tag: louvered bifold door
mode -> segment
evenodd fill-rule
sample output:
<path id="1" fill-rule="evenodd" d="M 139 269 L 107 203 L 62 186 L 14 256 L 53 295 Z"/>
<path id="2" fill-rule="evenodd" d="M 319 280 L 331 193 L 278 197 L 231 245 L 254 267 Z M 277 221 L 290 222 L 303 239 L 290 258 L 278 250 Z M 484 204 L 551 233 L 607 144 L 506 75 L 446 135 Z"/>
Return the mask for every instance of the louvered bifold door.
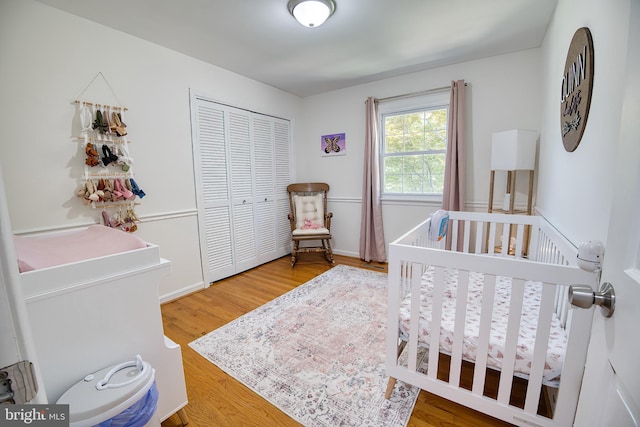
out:
<path id="1" fill-rule="evenodd" d="M 228 165 L 228 153 L 226 141 L 226 118 L 227 112 L 214 103 L 196 98 L 194 105 L 193 115 L 194 143 L 194 154 L 197 180 L 199 229 L 200 229 L 201 254 L 206 284 L 234 274 L 235 270 L 233 260 L 232 237 L 232 209 L 230 189 L 230 178 Z"/>
<path id="2" fill-rule="evenodd" d="M 256 234 L 254 219 L 253 171 L 252 162 L 252 146 L 250 124 L 250 112 L 238 109 L 230 109 L 228 117 L 228 136 L 231 171 L 231 189 L 233 209 L 232 221 L 233 221 L 232 236 L 234 251 L 236 272 L 240 272 L 258 265 L 257 259 Z"/>
<path id="3" fill-rule="evenodd" d="M 287 218 L 290 209 L 288 199 L 287 186 L 291 183 L 293 178 L 292 169 L 291 134 L 290 121 L 282 119 L 273 119 L 274 148 L 275 168 L 275 191 L 274 196 L 276 208 L 275 222 L 276 228 L 276 249 L 278 257 L 291 253 L 291 234 L 289 222 Z"/>
<path id="4" fill-rule="evenodd" d="M 292 181 L 290 121 L 220 104 L 196 96 L 192 102 L 192 116 L 194 156 L 202 264 L 206 283 L 210 283 L 243 271 L 285 255 L 291 252 L 291 237 L 287 216 L 289 212 L 287 186 Z"/>
<path id="5" fill-rule="evenodd" d="M 259 114 L 252 114 L 252 121 L 254 152 L 254 166 L 255 178 L 254 182 L 255 196 L 255 208 L 257 236 L 258 260 L 260 264 L 278 258 L 276 247 L 276 219 L 275 190 L 275 175 L 273 131 L 273 118 Z"/>

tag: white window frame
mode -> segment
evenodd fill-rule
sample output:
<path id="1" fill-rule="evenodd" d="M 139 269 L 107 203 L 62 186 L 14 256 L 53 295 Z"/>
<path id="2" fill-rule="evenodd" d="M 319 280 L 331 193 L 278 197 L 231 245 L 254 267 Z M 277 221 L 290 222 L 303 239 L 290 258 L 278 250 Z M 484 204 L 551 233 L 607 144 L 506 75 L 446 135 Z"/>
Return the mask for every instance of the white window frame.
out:
<path id="1" fill-rule="evenodd" d="M 447 127 L 448 127 L 450 95 L 449 90 L 439 91 L 440 92 L 426 94 L 382 102 L 378 105 L 379 140 L 379 161 L 381 197 L 381 201 L 412 201 L 441 202 L 443 197 L 443 193 L 388 193 L 384 191 L 385 186 L 384 179 L 385 143 L 384 136 L 384 116 L 394 114 L 401 114 L 425 110 L 447 108 Z"/>

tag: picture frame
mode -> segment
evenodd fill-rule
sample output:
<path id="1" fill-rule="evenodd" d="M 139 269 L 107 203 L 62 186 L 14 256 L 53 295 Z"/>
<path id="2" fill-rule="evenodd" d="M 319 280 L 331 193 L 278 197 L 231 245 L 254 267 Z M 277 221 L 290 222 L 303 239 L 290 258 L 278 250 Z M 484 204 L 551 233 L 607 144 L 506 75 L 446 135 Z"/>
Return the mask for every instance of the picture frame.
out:
<path id="1" fill-rule="evenodd" d="M 346 155 L 346 133 L 337 133 L 333 134 L 321 135 L 321 155 L 327 157 Z"/>

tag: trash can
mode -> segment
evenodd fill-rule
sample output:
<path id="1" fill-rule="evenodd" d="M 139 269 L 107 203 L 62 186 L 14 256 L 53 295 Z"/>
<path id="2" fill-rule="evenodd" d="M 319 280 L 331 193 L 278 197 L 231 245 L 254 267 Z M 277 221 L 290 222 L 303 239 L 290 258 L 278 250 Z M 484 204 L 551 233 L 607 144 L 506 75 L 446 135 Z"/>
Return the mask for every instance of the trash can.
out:
<path id="1" fill-rule="evenodd" d="M 155 370 L 137 354 L 134 360 L 111 366 L 90 374 L 67 390 L 58 400 L 57 404 L 69 404 L 70 427 L 89 427 L 93 426 L 108 427 L 131 426 L 131 427 L 160 426 L 160 422 L 156 414 L 158 398 L 158 392 L 155 383 Z"/>

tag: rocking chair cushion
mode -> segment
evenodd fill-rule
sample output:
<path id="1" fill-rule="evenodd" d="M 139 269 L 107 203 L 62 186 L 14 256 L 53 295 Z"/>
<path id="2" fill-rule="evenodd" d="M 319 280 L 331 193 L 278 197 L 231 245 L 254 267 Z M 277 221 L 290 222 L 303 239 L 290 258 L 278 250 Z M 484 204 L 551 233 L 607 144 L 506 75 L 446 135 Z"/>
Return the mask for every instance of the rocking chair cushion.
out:
<path id="1" fill-rule="evenodd" d="M 292 236 L 300 236 L 311 235 L 315 236 L 324 234 L 328 236 L 329 237 L 330 236 L 330 232 L 327 228 L 321 227 L 322 228 L 310 229 L 296 229 L 292 231 Z"/>
<path id="2" fill-rule="evenodd" d="M 323 200 L 321 194 L 315 194 L 317 195 L 304 196 L 294 195 L 293 198 L 295 208 L 296 228 L 293 233 L 300 232 L 307 234 L 319 234 L 323 232 L 330 233 L 327 229 L 318 228 L 317 226 L 324 227 L 324 217 Z M 305 220 L 308 220 L 316 228 L 305 227 Z"/>

